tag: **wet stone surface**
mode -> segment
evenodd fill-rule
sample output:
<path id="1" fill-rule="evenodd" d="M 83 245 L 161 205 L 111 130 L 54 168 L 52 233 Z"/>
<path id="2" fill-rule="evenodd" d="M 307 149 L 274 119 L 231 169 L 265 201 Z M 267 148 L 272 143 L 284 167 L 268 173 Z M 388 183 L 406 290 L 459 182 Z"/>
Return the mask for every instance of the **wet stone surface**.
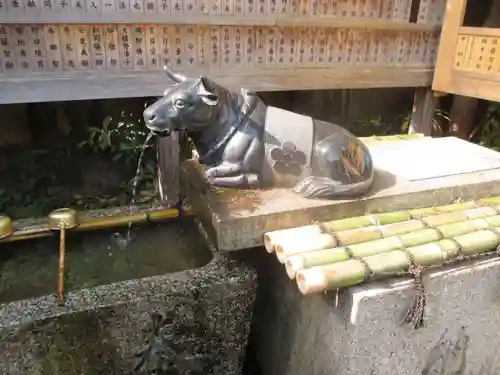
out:
<path id="1" fill-rule="evenodd" d="M 184 266 L 185 270 L 173 269 L 170 273 L 160 268 L 148 275 L 142 275 L 134 279 L 100 283 L 91 287 L 76 288 L 67 294 L 65 307 L 59 307 L 53 294 L 39 295 L 20 299 L 12 298 L 0 305 L 0 374 L 5 375 L 32 374 L 68 375 L 135 374 L 139 375 L 202 374 L 232 375 L 241 374 L 255 296 L 256 276 L 252 268 L 240 261 L 216 254 L 202 265 L 198 262 Z M 167 242 L 161 251 L 170 251 Z M 86 267 L 96 267 L 91 261 Z"/>

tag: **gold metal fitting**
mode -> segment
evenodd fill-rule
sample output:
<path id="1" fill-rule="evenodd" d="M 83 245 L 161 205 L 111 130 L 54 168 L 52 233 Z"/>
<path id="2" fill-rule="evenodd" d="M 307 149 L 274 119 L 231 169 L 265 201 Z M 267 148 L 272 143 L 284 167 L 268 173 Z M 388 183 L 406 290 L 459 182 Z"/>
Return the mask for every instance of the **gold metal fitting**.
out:
<path id="1" fill-rule="evenodd" d="M 75 210 L 67 208 L 62 208 L 49 213 L 49 228 L 52 230 L 59 230 L 60 234 L 59 259 L 58 288 L 58 302 L 60 306 L 64 305 L 64 281 L 65 259 L 66 246 L 65 241 L 66 230 L 73 228 L 79 225 L 78 215 Z"/>
<path id="2" fill-rule="evenodd" d="M 9 217 L 4 215 L 0 215 L 0 239 L 5 238 L 13 234 L 14 230 L 13 226 L 12 221 Z"/>
<path id="3" fill-rule="evenodd" d="M 68 208 L 62 208 L 54 211 L 49 214 L 49 221 L 48 225 L 51 230 L 59 230 L 63 227 L 67 230 L 75 227 L 79 225 L 78 215 L 76 210 Z"/>

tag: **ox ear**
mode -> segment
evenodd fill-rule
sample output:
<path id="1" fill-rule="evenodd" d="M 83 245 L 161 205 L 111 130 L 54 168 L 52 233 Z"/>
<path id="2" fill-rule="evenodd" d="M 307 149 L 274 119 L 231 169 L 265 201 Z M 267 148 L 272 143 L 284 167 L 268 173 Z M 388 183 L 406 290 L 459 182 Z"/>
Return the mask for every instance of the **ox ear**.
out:
<path id="1" fill-rule="evenodd" d="M 199 86 L 198 90 L 198 94 L 203 102 L 208 105 L 211 106 L 216 106 L 219 102 L 219 98 L 211 89 L 208 81 L 203 77 L 201 77 Z"/>

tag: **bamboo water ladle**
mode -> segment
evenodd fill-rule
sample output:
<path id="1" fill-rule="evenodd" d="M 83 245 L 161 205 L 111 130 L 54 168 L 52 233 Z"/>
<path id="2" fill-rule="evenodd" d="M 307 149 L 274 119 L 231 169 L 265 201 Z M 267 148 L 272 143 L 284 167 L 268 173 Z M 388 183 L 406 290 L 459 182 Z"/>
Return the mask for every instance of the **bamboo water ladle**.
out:
<path id="1" fill-rule="evenodd" d="M 0 239 L 2 239 L 8 237 L 13 234 L 14 231 L 12 221 L 9 217 L 4 215 L 0 215 Z"/>
<path id="2" fill-rule="evenodd" d="M 59 305 L 64 305 L 64 280 L 65 258 L 65 250 L 66 230 L 77 227 L 79 223 L 77 212 L 75 210 L 67 208 L 62 208 L 54 211 L 49 214 L 49 227 L 51 230 L 60 232 L 59 257 L 58 291 L 58 301 Z"/>

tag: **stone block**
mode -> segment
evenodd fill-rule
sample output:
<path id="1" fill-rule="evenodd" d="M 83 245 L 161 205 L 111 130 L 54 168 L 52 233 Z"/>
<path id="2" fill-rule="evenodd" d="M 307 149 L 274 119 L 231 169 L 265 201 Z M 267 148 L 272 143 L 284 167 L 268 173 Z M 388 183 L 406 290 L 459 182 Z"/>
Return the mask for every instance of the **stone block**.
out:
<path id="1" fill-rule="evenodd" d="M 288 279 L 285 273 L 272 256 L 259 263 L 259 293 L 256 305 L 253 330 L 256 355 L 262 375 L 301 375 L 305 374 L 324 375 L 357 375 L 361 374 L 384 375 L 495 375 L 500 373 L 500 332 L 496 329 L 500 316 L 500 260 L 496 257 L 465 262 L 444 268 L 428 271 L 423 279 L 427 298 L 424 326 L 416 331 L 409 326 L 400 324 L 413 300 L 414 292 L 412 282 L 404 278 L 393 278 L 330 293 L 302 296 L 298 291 L 295 282 Z"/>
<path id="2" fill-rule="evenodd" d="M 346 200 L 323 200 L 305 199 L 288 189 L 252 190 L 214 189 L 207 186 L 195 162 L 191 161 L 184 163 L 182 170 L 182 183 L 190 203 L 217 245 L 220 251 L 229 251 L 261 246 L 265 232 L 311 224 L 315 221 L 325 221 L 361 215 L 368 212 L 392 211 L 404 209 L 449 204 L 459 199 L 467 200 L 500 194 L 500 153 L 456 138 L 431 138 L 422 137 L 411 140 L 366 143 L 373 156 L 376 169 L 375 179 L 372 190 L 369 195 L 360 199 Z"/>
<path id="3" fill-rule="evenodd" d="M 177 259 L 178 264 L 187 266 L 179 271 L 135 278 L 69 291 L 64 306 L 58 306 L 55 295 L 45 295 L 4 301 L 0 306 L 0 375 L 88 375 L 135 374 L 139 375 L 192 374 L 236 375 L 241 374 L 256 291 L 256 275 L 253 269 L 239 261 L 220 254 L 213 254 L 200 266 L 189 268 L 190 260 Z M 151 254 L 147 246 L 164 246 L 154 251 L 170 252 L 177 255 L 156 256 L 156 261 L 175 260 L 183 254 L 196 254 L 196 249 L 183 248 L 176 250 L 169 247 L 178 244 L 171 238 L 183 232 L 177 227 L 159 230 L 163 236 L 154 243 L 142 245 L 143 258 Z M 76 246 L 68 246 L 68 257 L 75 256 Z M 126 248 L 117 251 L 130 252 L 139 250 Z M 95 247 L 93 251 L 106 251 Z M 23 277 L 23 282 L 29 282 L 27 277 Z M 53 291 L 57 285 L 54 277 Z M 103 267 L 94 263 L 95 268 Z M 3 287 L 1 292 L 9 292 Z"/>

